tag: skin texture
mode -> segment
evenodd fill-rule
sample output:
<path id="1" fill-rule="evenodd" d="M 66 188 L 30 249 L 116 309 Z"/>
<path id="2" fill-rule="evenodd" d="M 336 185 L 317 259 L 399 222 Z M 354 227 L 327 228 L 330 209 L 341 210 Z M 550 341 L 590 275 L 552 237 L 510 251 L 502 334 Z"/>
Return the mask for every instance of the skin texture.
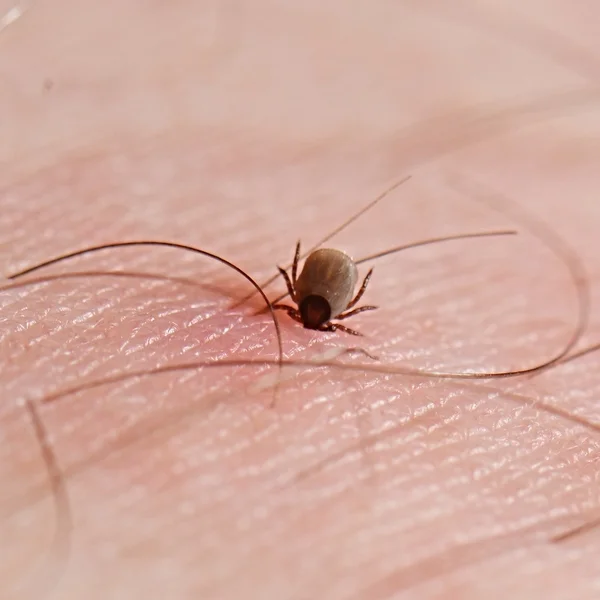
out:
<path id="1" fill-rule="evenodd" d="M 58 525 L 46 468 L 24 403 L 75 384 L 130 370 L 198 359 L 277 357 L 272 325 L 258 301 L 231 310 L 231 303 L 251 290 L 238 275 L 207 260 L 175 251 L 129 249 L 82 259 L 61 270 L 108 271 L 116 269 L 191 279 L 200 285 L 150 279 L 87 275 L 1 293 L 0 520 L 0 578 L 5 597 L 111 598 L 410 599 L 598 598 L 600 530 L 554 545 L 548 539 L 599 514 L 599 433 L 513 399 L 512 391 L 597 422 L 600 382 L 595 354 L 554 369 L 534 379 L 466 383 L 317 369 L 286 369 L 276 406 L 270 407 L 274 369 L 241 367 L 155 376 L 96 389 L 42 407 L 39 413 L 66 478 L 73 522 L 61 504 Z M 260 279 L 290 260 L 298 236 L 307 247 L 406 173 L 414 177 L 337 238 L 334 245 L 357 257 L 429 236 L 522 226 L 480 202 L 489 193 L 502 195 L 505 210 L 515 203 L 559 233 L 585 264 L 594 307 L 584 342 L 598 341 L 599 146 L 598 2 L 413 2 L 160 2 L 55 0 L 33 3 L 23 17 L 1 31 L 0 257 L 5 274 L 82 246 L 137 238 L 179 241 L 222 254 Z M 369 336 L 357 342 L 387 363 L 427 369 L 499 371 L 534 365 L 556 354 L 574 326 L 576 302 L 565 264 L 526 231 L 518 237 L 464 241 L 416 250 L 379 261 L 363 301 L 382 307 L 347 322 Z M 285 353 L 296 358 L 322 357 L 358 343 L 349 336 L 308 331 L 281 314 Z"/>

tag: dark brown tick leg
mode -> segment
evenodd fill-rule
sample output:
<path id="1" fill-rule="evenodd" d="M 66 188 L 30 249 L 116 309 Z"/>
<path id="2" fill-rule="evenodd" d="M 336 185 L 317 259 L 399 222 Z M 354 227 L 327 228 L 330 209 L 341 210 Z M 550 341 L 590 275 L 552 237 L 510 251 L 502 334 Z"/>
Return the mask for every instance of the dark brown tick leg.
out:
<path id="1" fill-rule="evenodd" d="M 277 267 L 280 273 L 284 278 L 290 296 L 293 301 L 297 303 L 295 289 L 294 285 L 290 279 L 286 271 L 282 267 Z"/>
<path id="2" fill-rule="evenodd" d="M 345 319 L 360 313 L 366 311 L 374 310 L 378 308 L 377 306 L 366 305 L 347 312 L 345 312 L 337 316 L 336 319 L 339 320 Z"/>
<path id="3" fill-rule="evenodd" d="M 300 257 L 300 241 L 298 241 L 296 247 L 294 258 L 292 266 L 292 280 L 293 288 L 295 289 L 297 281 L 297 273 L 298 265 Z"/>
<path id="4" fill-rule="evenodd" d="M 288 313 L 289 316 L 298 322 L 302 323 L 302 319 L 299 311 L 295 308 L 287 305 L 281 304 L 276 304 L 272 306 L 273 309 L 282 310 Z"/>
<path id="5" fill-rule="evenodd" d="M 330 332 L 334 332 L 338 330 L 342 331 L 355 336 L 363 336 L 363 334 L 357 331 L 336 323 L 329 323 L 324 324 L 318 328 L 319 331 Z"/>
<path id="6" fill-rule="evenodd" d="M 373 268 L 371 268 L 365 277 L 361 286 L 358 292 L 354 298 L 350 302 L 347 306 L 346 311 L 356 305 L 363 295 L 366 289 L 373 272 Z"/>

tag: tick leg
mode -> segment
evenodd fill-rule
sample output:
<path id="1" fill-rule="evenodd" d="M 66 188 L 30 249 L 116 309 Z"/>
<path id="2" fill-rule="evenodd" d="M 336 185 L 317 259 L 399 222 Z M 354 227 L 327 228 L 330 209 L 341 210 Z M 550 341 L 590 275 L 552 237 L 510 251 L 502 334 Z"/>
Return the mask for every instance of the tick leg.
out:
<path id="1" fill-rule="evenodd" d="M 366 289 L 373 272 L 373 268 L 371 268 L 365 277 L 361 286 L 358 292 L 354 298 L 350 301 L 346 308 L 346 310 L 350 309 L 357 304 L 363 295 Z"/>
<path id="2" fill-rule="evenodd" d="M 344 325 L 329 322 L 324 324 L 320 327 L 319 326 L 319 331 L 332 332 L 339 330 L 355 336 L 363 336 L 363 334 L 359 332 L 344 326 Z"/>
<path id="3" fill-rule="evenodd" d="M 289 295 L 294 302 L 296 302 L 296 298 L 295 287 L 288 275 L 286 271 L 282 268 L 278 266 L 278 270 L 285 280 Z"/>
<path id="4" fill-rule="evenodd" d="M 378 308 L 377 306 L 367 305 L 343 313 L 334 318 L 338 320 L 345 319 L 360 313 L 366 311 L 374 310 Z"/>
<path id="5" fill-rule="evenodd" d="M 361 354 L 371 359 L 371 360 L 378 361 L 379 357 L 370 353 L 366 350 L 362 348 L 357 347 L 355 348 L 348 348 L 345 353 L 350 354 Z"/>
<path id="6" fill-rule="evenodd" d="M 294 258 L 292 266 L 292 279 L 293 287 L 295 288 L 297 280 L 297 271 L 300 255 L 300 241 L 298 241 L 296 247 Z"/>
<path id="7" fill-rule="evenodd" d="M 276 304 L 272 306 L 272 309 L 283 310 L 288 313 L 290 317 L 299 322 L 302 323 L 301 315 L 297 309 L 288 305 L 280 304 Z"/>

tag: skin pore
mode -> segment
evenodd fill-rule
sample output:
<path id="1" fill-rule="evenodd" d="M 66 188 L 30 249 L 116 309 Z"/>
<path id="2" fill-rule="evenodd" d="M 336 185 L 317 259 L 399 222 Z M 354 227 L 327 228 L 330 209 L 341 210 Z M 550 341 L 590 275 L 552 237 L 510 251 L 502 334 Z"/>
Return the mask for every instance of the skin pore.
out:
<path id="1" fill-rule="evenodd" d="M 255 297 L 248 306 L 230 307 L 252 290 L 243 279 L 216 263 L 173 250 L 126 249 L 97 255 L 60 269 L 164 274 L 194 282 L 103 276 L 68 278 L 1 293 L 0 579 L 9 597 L 111 598 L 326 599 L 597 598 L 598 530 L 555 544 L 549 539 L 598 515 L 599 433 L 569 420 L 511 401 L 514 391 L 598 423 L 598 355 L 590 354 L 532 379 L 464 383 L 323 370 L 286 369 L 279 402 L 269 409 L 274 369 L 255 367 L 166 374 L 91 390 L 39 409 L 62 471 L 89 462 L 66 480 L 72 514 L 65 564 L 52 564 L 56 519 L 45 465 L 24 403 L 85 381 L 181 361 L 277 357 L 272 324 Z M 586 268 L 594 306 L 583 344 L 600 339 L 598 315 L 598 89 L 596 4 L 575 10 L 570 2 L 503 3 L 501 10 L 466 0 L 453 14 L 446 3 L 384 2 L 179 2 L 171 3 L 40 1 L 0 34 L 2 137 L 0 144 L 0 249 L 4 274 L 85 245 L 145 238 L 188 243 L 225 256 L 260 281 L 290 257 L 298 237 L 306 248 L 404 174 L 414 177 L 330 244 L 358 257 L 405 242 L 454 233 L 517 227 L 476 199 L 482 188 L 497 191 L 537 216 L 573 247 Z M 282 317 L 285 353 L 292 358 L 319 358 L 358 345 L 394 364 L 423 369 L 498 371 L 538 364 L 564 346 L 576 319 L 574 293 L 563 264 L 529 234 L 511 238 L 467 241 L 391 256 L 377 263 L 365 300 L 382 308 L 347 322 L 368 335 L 364 340 L 306 330 Z M 47 575 L 49 564 L 61 572 L 57 582 Z M 280 280 L 268 297 L 284 290 Z"/>

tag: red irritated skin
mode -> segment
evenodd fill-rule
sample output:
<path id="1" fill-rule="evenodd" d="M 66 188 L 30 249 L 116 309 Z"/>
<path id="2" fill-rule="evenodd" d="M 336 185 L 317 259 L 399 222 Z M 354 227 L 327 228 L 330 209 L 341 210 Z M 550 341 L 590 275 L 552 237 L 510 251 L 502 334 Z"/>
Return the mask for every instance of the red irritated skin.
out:
<path id="1" fill-rule="evenodd" d="M 261 280 L 287 260 L 297 238 L 307 247 L 405 173 L 414 177 L 329 244 L 356 257 L 432 236 L 515 227 L 521 235 L 421 248 L 377 262 L 363 302 L 381 307 L 352 320 L 365 338 L 308 330 L 282 317 L 285 353 L 300 359 L 328 356 L 356 344 L 392 364 L 448 371 L 501 371 L 534 365 L 556 354 L 572 332 L 576 303 L 566 267 L 519 223 L 477 201 L 481 189 L 493 190 L 521 206 L 559 234 L 585 264 L 593 301 L 598 301 L 599 204 L 597 75 L 599 5 L 506 2 L 493 13 L 486 3 L 274 2 L 56 2 L 34 2 L 21 17 L 1 30 L 0 256 L 4 274 L 87 245 L 131 239 L 162 239 L 195 245 L 225 256 Z M 515 401 L 514 392 L 593 421 L 598 418 L 598 357 L 592 354 L 529 380 L 500 380 L 479 384 L 317 369 L 285 369 L 277 404 L 269 409 L 273 378 L 269 369 L 237 367 L 160 375 L 89 390 L 38 409 L 64 477 L 73 523 L 58 520 L 60 545 L 53 542 L 57 522 L 45 464 L 24 404 L 65 387 L 131 370 L 185 361 L 277 357 L 272 324 L 254 297 L 250 306 L 230 307 L 251 289 L 229 269 L 173 250 L 125 249 L 90 257 L 61 268 L 96 272 L 1 293 L 0 384 L 0 588 L 10 597 L 108 598 L 412 599 L 596 598 L 600 532 L 592 531 L 556 544 L 549 539 L 598 515 L 600 436 L 593 429 Z M 197 283 L 97 275 L 114 269 L 191 279 Z M 585 337 L 592 343 L 600 337 L 596 310 Z M 270 294 L 285 290 L 280 280 Z"/>

